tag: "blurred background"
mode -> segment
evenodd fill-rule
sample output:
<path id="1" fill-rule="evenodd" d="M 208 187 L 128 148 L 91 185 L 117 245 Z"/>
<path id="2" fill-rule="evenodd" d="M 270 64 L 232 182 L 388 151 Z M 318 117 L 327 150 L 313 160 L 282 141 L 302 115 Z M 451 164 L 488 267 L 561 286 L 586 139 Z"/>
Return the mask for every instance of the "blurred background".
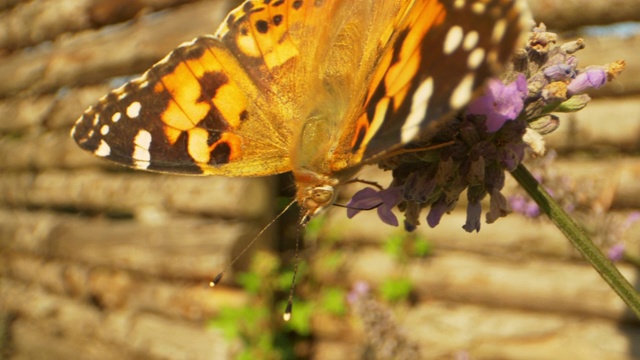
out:
<path id="1" fill-rule="evenodd" d="M 640 359 L 640 322 L 545 217 L 515 213 L 470 235 L 461 229 L 466 217 L 464 201 L 433 230 L 424 224 L 411 234 L 379 222 L 375 211 L 363 212 L 349 221 L 343 208 L 335 208 L 309 225 L 302 240 L 292 322 L 281 321 L 294 270 L 297 211 L 292 210 L 275 223 L 244 253 L 213 290 L 207 283 L 228 265 L 289 200 L 293 192 L 290 174 L 268 178 L 183 177 L 136 172 L 106 163 L 78 149 L 68 132 L 83 110 L 113 88 L 150 67 L 180 43 L 205 33 L 213 33 L 228 11 L 241 2 L 217 0 L 0 0 L 0 359 L 560 359 Z M 640 228 L 635 221 L 640 205 L 640 23 L 640 1 L 603 2 L 598 0 L 547 0 L 530 3 L 535 19 L 559 34 L 559 43 L 583 37 L 587 48 L 577 53 L 581 66 L 602 65 L 625 58 L 628 69 L 618 78 L 592 94 L 593 100 L 584 111 L 560 117 L 561 127 L 545 139 L 552 154 L 529 165 L 567 209 L 579 220 L 602 249 L 616 259 L 623 274 L 637 286 Z M 360 177 L 387 185 L 390 177 L 373 167 L 364 169 Z M 505 193 L 526 204 L 513 180 L 509 179 Z M 347 186 L 339 202 L 344 204 L 363 184 Z"/>

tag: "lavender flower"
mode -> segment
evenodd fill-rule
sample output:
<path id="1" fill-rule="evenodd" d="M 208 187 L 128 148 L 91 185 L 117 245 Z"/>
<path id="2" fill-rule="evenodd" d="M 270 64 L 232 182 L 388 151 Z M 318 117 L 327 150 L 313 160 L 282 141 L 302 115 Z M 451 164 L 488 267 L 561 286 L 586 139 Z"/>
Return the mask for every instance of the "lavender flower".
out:
<path id="1" fill-rule="evenodd" d="M 480 115 L 486 116 L 486 125 L 488 132 L 493 133 L 502 127 L 506 121 L 515 120 L 523 109 L 524 104 L 524 100 L 528 92 L 527 87 L 527 80 L 524 74 L 519 73 L 514 81 L 507 85 L 503 84 L 500 80 L 493 79 L 489 81 L 485 95 L 480 97 L 469 105 L 468 110 L 469 114 Z"/>
<path id="2" fill-rule="evenodd" d="M 399 222 L 390 210 L 396 205 L 405 215 L 404 226 L 407 231 L 413 231 L 420 223 L 422 209 L 428 209 L 426 220 L 430 228 L 438 225 L 444 215 L 454 209 L 461 194 L 466 190 L 468 199 L 466 223 L 461 227 L 468 232 L 479 231 L 482 214 L 482 199 L 489 195 L 489 208 L 485 215 L 485 222 L 491 223 L 511 212 L 510 204 L 517 211 L 535 217 L 541 210 L 532 202 L 516 198 L 507 199 L 501 192 L 504 186 L 505 172 L 515 170 L 523 160 L 528 148 L 541 157 L 546 151 L 543 136 L 555 130 L 561 124 L 553 112 L 571 112 L 581 110 L 591 99 L 583 91 L 600 86 L 624 70 L 624 61 L 618 61 L 605 66 L 594 66 L 583 69 L 578 68 L 578 59 L 573 54 L 584 47 L 584 42 L 580 40 L 556 46 L 557 36 L 547 31 L 543 24 L 534 28 L 525 48 L 516 52 L 509 70 L 498 79 L 489 81 L 484 95 L 471 102 L 466 111 L 438 124 L 424 138 L 411 144 L 412 149 L 381 161 L 379 165 L 382 169 L 394 171 L 392 186 L 386 190 L 365 189 L 357 193 L 348 205 L 348 217 L 352 217 L 361 210 L 376 208 L 383 222 L 396 226 Z"/>
<path id="3" fill-rule="evenodd" d="M 375 208 L 377 208 L 378 217 L 385 223 L 396 227 L 399 225 L 397 217 L 393 214 L 392 210 L 401 200 L 401 189 L 396 187 L 391 187 L 387 189 L 377 191 L 372 188 L 367 187 L 357 192 L 351 199 L 347 205 L 347 217 L 352 218 L 358 213 L 363 210 L 369 210 Z"/>
<path id="4" fill-rule="evenodd" d="M 597 89 L 606 83 L 607 79 L 607 74 L 604 67 L 596 66 L 590 66 L 580 73 L 568 84 L 567 89 L 567 94 L 572 95 L 581 93 L 591 88 Z"/>
<path id="5" fill-rule="evenodd" d="M 622 260 L 625 250 L 625 245 L 621 243 L 618 243 L 610 248 L 608 251 L 607 256 L 610 260 L 614 262 Z"/>
<path id="6" fill-rule="evenodd" d="M 364 281 L 356 281 L 353 285 L 351 291 L 347 295 L 347 302 L 352 305 L 354 305 L 365 296 L 369 295 L 370 291 L 370 287 L 368 283 Z"/>
<path id="7" fill-rule="evenodd" d="M 575 68 L 576 67 L 571 64 L 562 63 L 562 64 L 553 65 L 546 68 L 543 72 L 546 77 L 553 81 L 564 81 L 573 79 L 576 75 Z"/>
<path id="8" fill-rule="evenodd" d="M 540 209 L 538 205 L 534 201 L 529 198 L 522 195 L 514 195 L 509 197 L 509 205 L 513 212 L 519 213 L 527 217 L 532 218 L 537 218 L 540 214 Z"/>

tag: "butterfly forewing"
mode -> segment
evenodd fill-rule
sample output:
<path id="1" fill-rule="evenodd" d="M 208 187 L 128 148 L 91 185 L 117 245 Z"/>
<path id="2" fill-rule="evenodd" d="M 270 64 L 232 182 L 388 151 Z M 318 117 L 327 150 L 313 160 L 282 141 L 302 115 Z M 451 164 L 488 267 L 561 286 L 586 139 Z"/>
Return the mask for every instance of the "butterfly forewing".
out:
<path id="1" fill-rule="evenodd" d="M 523 31 L 524 25 L 524 5 L 517 1 L 494 0 L 490 1 L 456 1 L 427 0 L 417 1 L 398 29 L 398 33 L 382 58 L 368 90 L 366 103 L 354 137 L 342 140 L 352 144 L 353 160 L 362 162 L 432 133 L 438 122 L 467 104 L 489 77 L 495 74 L 508 59 Z"/>
<path id="2" fill-rule="evenodd" d="M 81 147 L 107 159 L 140 169 L 172 173 L 238 176 L 253 176 L 273 174 L 290 170 L 288 139 L 291 135 L 287 128 L 262 111 L 267 108 L 260 91 L 246 73 L 237 59 L 217 38 L 201 37 L 179 47 L 139 78 L 110 93 L 83 114 L 74 127 L 73 137 Z"/>

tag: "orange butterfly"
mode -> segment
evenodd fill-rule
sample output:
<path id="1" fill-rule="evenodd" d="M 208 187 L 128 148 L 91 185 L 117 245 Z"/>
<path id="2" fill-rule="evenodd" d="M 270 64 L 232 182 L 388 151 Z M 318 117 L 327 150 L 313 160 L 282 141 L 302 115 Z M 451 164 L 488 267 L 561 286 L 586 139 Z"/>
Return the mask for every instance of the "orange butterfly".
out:
<path id="1" fill-rule="evenodd" d="M 260 176 L 292 171 L 297 185 L 297 201 L 303 209 L 303 223 L 333 203 L 338 186 L 351 178 L 363 164 L 371 163 L 414 140 L 431 133 L 443 118 L 466 105 L 481 86 L 509 57 L 524 28 L 525 7 L 519 0 L 250 0 L 231 12 L 213 36 L 203 36 L 181 45 L 140 77 L 109 93 L 80 117 L 72 131 L 73 138 L 84 149 L 96 155 L 137 169 L 178 174 L 241 176 Z"/>

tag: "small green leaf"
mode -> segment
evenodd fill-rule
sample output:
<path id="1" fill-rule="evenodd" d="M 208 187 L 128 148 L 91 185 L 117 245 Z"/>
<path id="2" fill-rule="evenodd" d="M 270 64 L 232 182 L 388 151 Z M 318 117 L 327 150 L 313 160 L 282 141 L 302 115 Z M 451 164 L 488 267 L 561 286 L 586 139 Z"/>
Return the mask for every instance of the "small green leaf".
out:
<path id="1" fill-rule="evenodd" d="M 256 294 L 259 293 L 262 281 L 260 277 L 257 273 L 251 272 L 244 272 L 237 275 L 237 280 L 240 285 L 247 291 L 252 294 Z"/>
<path id="2" fill-rule="evenodd" d="M 311 302 L 304 302 L 299 299 L 294 299 L 293 305 L 292 318 L 286 323 L 288 328 L 302 336 L 308 336 L 311 332 L 310 321 L 314 306 Z M 286 306 L 286 302 L 282 302 L 280 307 L 284 310 Z"/>
<path id="3" fill-rule="evenodd" d="M 392 235 L 384 244 L 384 248 L 385 252 L 394 257 L 399 258 L 403 257 L 404 253 L 404 236 L 398 235 Z"/>
<path id="4" fill-rule="evenodd" d="M 406 300 L 410 294 L 413 288 L 413 285 L 409 279 L 391 279 L 387 280 L 381 285 L 380 290 L 382 297 L 388 301 L 393 302 L 404 300 Z"/>
<path id="5" fill-rule="evenodd" d="M 345 305 L 346 292 L 342 289 L 333 287 L 333 288 L 326 289 L 322 295 L 320 305 L 322 309 L 332 314 L 337 315 L 343 315 L 346 311 L 346 303 Z"/>
<path id="6" fill-rule="evenodd" d="M 415 256 L 422 257 L 424 257 L 428 255 L 432 252 L 433 248 L 432 244 L 425 239 L 419 237 L 414 240 L 414 252 Z"/>

